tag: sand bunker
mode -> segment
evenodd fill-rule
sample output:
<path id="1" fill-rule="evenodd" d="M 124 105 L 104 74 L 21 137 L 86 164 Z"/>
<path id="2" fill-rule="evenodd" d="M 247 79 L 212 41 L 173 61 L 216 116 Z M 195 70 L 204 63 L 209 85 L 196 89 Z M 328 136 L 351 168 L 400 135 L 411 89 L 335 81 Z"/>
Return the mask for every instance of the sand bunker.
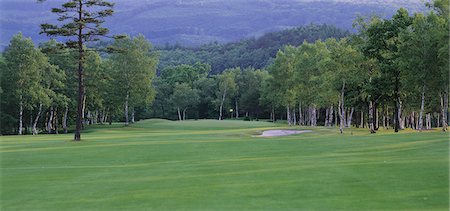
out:
<path id="1" fill-rule="evenodd" d="M 284 136 L 296 134 L 312 132 L 311 130 L 267 130 L 262 133 L 262 135 L 256 136 L 254 137 L 269 137 Z"/>

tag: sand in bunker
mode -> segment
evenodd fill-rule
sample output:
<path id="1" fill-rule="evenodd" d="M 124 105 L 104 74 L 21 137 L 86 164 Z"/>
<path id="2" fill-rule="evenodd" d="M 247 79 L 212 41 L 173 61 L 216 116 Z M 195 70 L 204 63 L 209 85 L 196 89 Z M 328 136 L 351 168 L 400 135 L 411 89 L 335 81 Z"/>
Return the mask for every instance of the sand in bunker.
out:
<path id="1" fill-rule="evenodd" d="M 296 134 L 312 132 L 311 130 L 268 130 L 261 133 L 263 134 L 255 137 L 269 137 L 284 136 Z"/>

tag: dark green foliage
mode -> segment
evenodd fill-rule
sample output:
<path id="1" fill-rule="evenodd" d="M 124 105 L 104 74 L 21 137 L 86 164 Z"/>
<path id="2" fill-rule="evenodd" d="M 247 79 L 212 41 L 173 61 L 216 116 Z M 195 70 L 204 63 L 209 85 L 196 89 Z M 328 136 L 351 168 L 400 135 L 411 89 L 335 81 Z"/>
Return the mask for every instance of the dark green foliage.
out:
<path id="1" fill-rule="evenodd" d="M 160 63 L 158 69 L 162 70 L 170 66 L 185 64 L 193 64 L 200 61 L 211 65 L 212 70 L 212 74 L 217 74 L 229 68 L 239 67 L 243 69 L 249 67 L 260 69 L 265 67 L 270 64 L 277 51 L 285 45 L 290 45 L 297 46 L 301 44 L 305 41 L 313 42 L 320 39 L 324 40 L 331 37 L 338 39 L 348 36 L 349 32 L 337 28 L 329 25 L 316 25 L 312 24 L 307 26 L 284 30 L 279 32 L 268 33 L 257 39 L 248 39 L 237 42 L 226 44 L 213 43 L 196 48 L 171 47 L 169 46 L 160 50 L 161 54 Z"/>

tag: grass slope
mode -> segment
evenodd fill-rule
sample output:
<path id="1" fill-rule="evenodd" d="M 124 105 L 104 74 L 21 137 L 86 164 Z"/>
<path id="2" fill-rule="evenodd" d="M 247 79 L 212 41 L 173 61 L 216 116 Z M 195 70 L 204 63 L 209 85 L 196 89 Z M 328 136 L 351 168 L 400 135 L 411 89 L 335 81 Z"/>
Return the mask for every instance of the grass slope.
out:
<path id="1" fill-rule="evenodd" d="M 447 133 L 402 131 L 399 135 L 389 131 L 381 131 L 375 135 L 368 135 L 366 130 L 355 130 L 339 136 L 336 129 L 315 128 L 313 133 L 271 138 L 256 138 L 251 136 L 265 129 L 279 128 L 284 126 L 261 122 L 221 121 L 206 120 L 200 121 L 172 122 L 161 120 L 147 120 L 126 128 L 119 125 L 90 127 L 83 135 L 84 141 L 79 143 L 71 142 L 72 135 L 11 136 L 1 138 L 1 197 L 0 210 L 301 210 L 448 210 L 449 202 L 449 142 Z"/>

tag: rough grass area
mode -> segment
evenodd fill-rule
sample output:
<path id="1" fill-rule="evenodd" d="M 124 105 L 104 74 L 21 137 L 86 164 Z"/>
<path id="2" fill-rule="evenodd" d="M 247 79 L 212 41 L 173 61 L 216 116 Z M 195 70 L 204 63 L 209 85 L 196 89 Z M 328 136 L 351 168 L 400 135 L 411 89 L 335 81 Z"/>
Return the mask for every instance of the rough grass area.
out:
<path id="1" fill-rule="evenodd" d="M 346 131 L 346 135 L 339 135 L 337 129 L 319 128 L 303 128 L 314 132 L 288 136 L 267 138 L 251 137 L 269 129 L 284 129 L 285 125 L 257 122 L 203 120 L 199 121 L 173 122 L 162 120 L 146 120 L 126 128 L 120 125 L 90 127 L 84 134 L 82 143 L 71 142 L 72 135 L 9 136 L 1 138 L 0 144 L 1 165 L 0 210 L 449 210 L 449 133 L 405 131 L 395 135 L 392 130 L 369 135 L 367 130 L 355 129 Z"/>

